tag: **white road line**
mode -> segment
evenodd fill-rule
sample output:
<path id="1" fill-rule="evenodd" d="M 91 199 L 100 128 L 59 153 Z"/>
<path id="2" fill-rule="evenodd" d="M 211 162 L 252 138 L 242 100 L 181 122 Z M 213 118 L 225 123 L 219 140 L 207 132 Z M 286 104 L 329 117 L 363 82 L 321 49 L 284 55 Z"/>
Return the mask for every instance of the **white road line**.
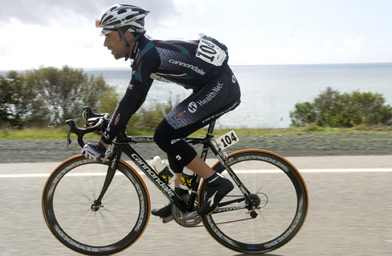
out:
<path id="1" fill-rule="evenodd" d="M 299 169 L 300 174 L 301 173 L 366 173 L 385 172 L 392 172 L 392 168 L 366 168 L 364 169 Z M 247 169 L 249 170 L 236 170 L 237 175 L 238 174 L 261 173 L 281 173 L 281 171 L 276 169 L 267 170 L 263 169 L 264 170 Z"/>
<path id="2" fill-rule="evenodd" d="M 390 168 L 364 168 L 362 169 L 306 169 L 298 170 L 302 173 L 366 173 L 371 172 L 369 173 L 376 172 L 392 172 L 392 169 Z"/>
<path id="3" fill-rule="evenodd" d="M 38 173 L 40 174 L 2 174 L 1 173 L 0 178 L 34 178 L 47 177 L 50 175 L 48 174 L 42 174 Z"/>
<path id="4" fill-rule="evenodd" d="M 392 168 L 368 168 L 364 169 L 299 169 L 300 173 L 379 173 L 392 172 Z M 0 179 L 11 178 L 46 178 L 51 174 L 47 173 L 43 173 L 31 174 L 23 173 L 21 174 L 0 174 Z M 236 173 L 239 174 L 272 173 L 280 173 L 280 171 L 272 170 L 254 170 L 237 170 Z M 74 174 L 68 174 L 71 176 L 104 176 L 106 173 L 76 173 Z M 139 172 L 140 175 L 144 175 L 145 173 Z"/>

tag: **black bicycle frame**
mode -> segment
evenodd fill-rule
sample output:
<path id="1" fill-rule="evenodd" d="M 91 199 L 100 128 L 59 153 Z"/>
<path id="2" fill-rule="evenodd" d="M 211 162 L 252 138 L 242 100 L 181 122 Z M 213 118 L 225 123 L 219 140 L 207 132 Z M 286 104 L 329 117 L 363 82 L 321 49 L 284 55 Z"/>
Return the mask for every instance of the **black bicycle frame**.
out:
<path id="1" fill-rule="evenodd" d="M 200 181 L 200 176 L 194 175 L 197 179 L 193 179 L 190 198 L 187 204 L 180 196 L 176 194 L 170 186 L 160 178 L 158 173 L 134 150 L 130 143 L 149 143 L 154 142 L 153 137 L 145 136 L 126 136 L 125 133 L 121 133 L 117 138 L 113 149 L 114 157 L 112 157 L 111 163 L 108 168 L 108 173 L 104 183 L 104 185 L 98 200 L 99 204 L 107 189 L 114 175 L 113 170 L 117 165 L 116 161 L 120 160 L 121 153 L 124 152 L 161 191 L 164 195 L 182 211 L 187 212 L 192 209 L 195 202 Z M 203 144 L 203 147 L 201 155 L 202 160 L 207 160 L 208 148 L 215 149 L 211 144 L 211 139 L 214 135 L 212 133 L 214 128 L 215 122 L 212 122 L 209 126 L 207 134 L 205 138 L 183 138 L 187 143 L 194 144 Z"/>
<path id="2" fill-rule="evenodd" d="M 162 192 L 166 197 L 183 211 L 186 212 L 187 210 L 187 206 L 180 196 L 176 194 L 172 188 L 166 182 L 162 180 L 157 172 L 128 144 L 117 144 L 120 148 L 125 154 L 131 158 L 131 159 L 143 172 Z"/>
<path id="3" fill-rule="evenodd" d="M 200 176 L 195 174 L 192 182 L 190 198 L 187 203 L 164 181 L 160 178 L 158 173 L 134 150 L 130 143 L 149 143 L 154 142 L 153 137 L 145 136 L 128 136 L 124 133 L 121 133 L 117 138 L 116 142 L 114 142 L 113 155 L 110 162 L 107 175 L 105 179 L 104 185 L 100 195 L 92 207 L 93 208 L 99 207 L 102 199 L 114 176 L 115 171 L 122 152 L 126 154 L 161 191 L 164 195 L 182 211 L 187 212 L 191 211 L 194 205 L 197 195 L 198 188 L 200 183 Z M 201 155 L 201 158 L 204 162 L 207 158 L 208 151 L 210 148 L 233 179 L 243 193 L 248 202 L 251 202 L 249 195 L 250 193 L 236 175 L 227 164 L 224 158 L 212 143 L 213 133 L 215 122 L 211 122 L 206 135 L 204 138 L 181 138 L 186 142 L 193 145 L 199 144 L 203 144 Z M 243 201 L 244 198 L 240 199 L 236 199 L 225 203 L 225 205 L 234 202 Z"/>
<path id="4" fill-rule="evenodd" d="M 124 152 L 143 172 L 162 192 L 167 198 L 184 212 L 188 212 L 192 209 L 197 196 L 197 193 L 200 182 L 200 176 L 194 174 L 194 178 L 192 182 L 190 198 L 188 202 L 184 202 L 181 197 L 174 192 L 174 191 L 166 182 L 162 181 L 157 172 L 134 150 L 130 144 L 131 143 L 149 143 L 154 142 L 153 137 L 143 136 L 127 136 L 123 134 L 118 136 L 115 145 L 119 147 L 120 151 Z M 205 138 L 191 138 L 187 137 L 182 139 L 188 143 L 193 145 L 198 144 L 203 144 L 203 148 L 201 154 L 201 158 L 204 162 L 207 158 L 208 150 L 210 148 L 215 151 L 215 148 L 211 144 L 211 139 L 214 137 L 213 132 L 215 125 L 215 120 L 209 124 L 207 134 Z"/>

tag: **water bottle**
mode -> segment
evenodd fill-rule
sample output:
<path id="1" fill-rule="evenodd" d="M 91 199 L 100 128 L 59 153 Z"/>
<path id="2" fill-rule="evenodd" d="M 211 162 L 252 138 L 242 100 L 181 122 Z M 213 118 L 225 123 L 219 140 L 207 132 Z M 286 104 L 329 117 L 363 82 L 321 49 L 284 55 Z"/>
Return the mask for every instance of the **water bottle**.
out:
<path id="1" fill-rule="evenodd" d="M 182 174 L 182 176 L 180 182 L 180 187 L 185 190 L 189 190 L 192 186 L 192 181 L 194 173 L 193 171 L 186 167 L 184 167 Z"/>
<path id="2" fill-rule="evenodd" d="M 156 171 L 159 175 L 162 180 L 169 184 L 176 179 L 176 175 L 169 167 L 159 156 L 155 156 L 150 163 L 150 164 Z"/>

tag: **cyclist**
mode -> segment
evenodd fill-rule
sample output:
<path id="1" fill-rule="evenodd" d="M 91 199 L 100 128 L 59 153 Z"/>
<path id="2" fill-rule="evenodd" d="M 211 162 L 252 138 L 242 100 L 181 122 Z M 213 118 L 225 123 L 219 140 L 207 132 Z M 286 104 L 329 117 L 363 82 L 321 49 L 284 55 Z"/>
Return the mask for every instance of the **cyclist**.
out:
<path id="1" fill-rule="evenodd" d="M 88 158 L 96 159 L 104 155 L 107 147 L 121 131 L 125 130 L 126 125 L 133 113 L 137 111 L 144 101 L 154 79 L 167 82 L 173 82 L 193 90 L 192 94 L 176 106 L 162 121 L 155 130 L 154 139 L 157 145 L 166 152 L 170 166 L 177 175 L 175 183 L 175 190 L 180 196 L 189 192 L 180 188 L 180 179 L 182 171 L 185 165 L 204 179 L 207 187 L 205 204 L 201 205 L 197 211 L 200 216 L 209 214 L 215 210 L 220 200 L 233 189 L 233 184 L 219 174 L 214 172 L 197 154 L 191 146 L 180 139 L 205 126 L 222 115 L 236 108 L 240 103 L 240 91 L 238 82 L 228 65 L 228 54 L 226 46 L 215 39 L 204 35 L 197 40 L 190 41 L 168 40 L 170 41 L 153 40 L 145 34 L 144 19 L 149 12 L 139 7 L 125 4 L 116 4 L 107 9 L 100 20 L 96 20 L 96 26 L 103 29 L 101 33 L 105 36 L 104 46 L 110 50 L 115 59 L 128 58 L 132 59 L 132 78 L 122 99 L 118 104 L 112 116 L 109 124 L 98 143 L 87 143 L 81 152 Z M 164 218 L 171 215 L 171 204 L 162 208 L 153 210 L 152 214 Z"/>

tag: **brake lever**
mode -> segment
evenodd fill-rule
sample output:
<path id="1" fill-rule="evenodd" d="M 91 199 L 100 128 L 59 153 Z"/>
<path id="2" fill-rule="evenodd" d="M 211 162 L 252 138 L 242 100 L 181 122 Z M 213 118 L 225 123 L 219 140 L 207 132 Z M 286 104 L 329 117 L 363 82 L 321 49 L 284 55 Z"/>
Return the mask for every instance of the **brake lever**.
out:
<path id="1" fill-rule="evenodd" d="M 101 117 L 97 123 L 93 126 L 90 127 L 90 126 L 83 129 L 77 127 L 74 121 L 75 120 L 70 119 L 65 121 L 66 124 L 68 125 L 69 129 L 67 137 L 67 148 L 71 143 L 70 134 L 71 132 L 76 134 L 77 135 L 78 143 L 82 148 L 85 144 L 83 140 L 83 136 L 88 133 L 95 131 L 105 122 L 105 117 L 107 117 L 110 115 L 106 114 L 105 113 L 104 117 Z"/>
<path id="2" fill-rule="evenodd" d="M 73 142 L 72 141 L 70 137 L 71 133 L 71 129 L 68 125 L 68 129 L 66 141 L 67 141 L 66 144 L 65 148 L 63 149 L 68 149 L 69 145 Z"/>

